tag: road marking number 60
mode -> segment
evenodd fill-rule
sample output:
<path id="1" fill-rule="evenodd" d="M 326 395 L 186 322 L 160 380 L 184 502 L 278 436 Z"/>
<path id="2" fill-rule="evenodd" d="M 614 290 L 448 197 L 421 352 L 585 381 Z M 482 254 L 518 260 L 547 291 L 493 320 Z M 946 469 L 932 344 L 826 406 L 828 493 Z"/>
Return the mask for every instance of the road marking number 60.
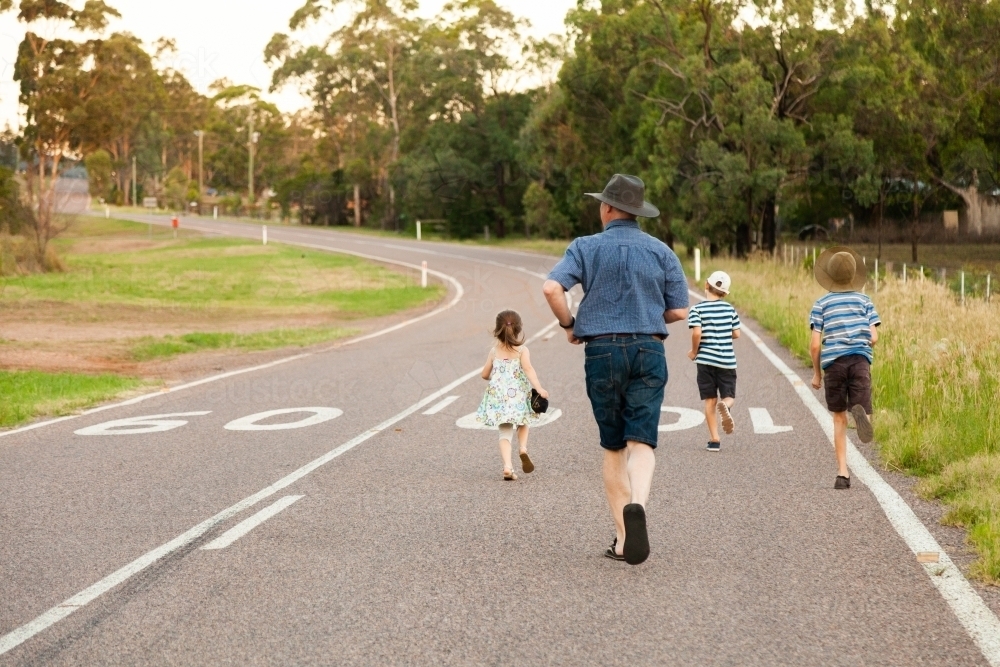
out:
<path id="1" fill-rule="evenodd" d="M 238 431 L 270 431 L 302 428 L 319 424 L 337 418 L 343 414 L 341 409 L 325 407 L 302 407 L 267 411 L 254 414 L 231 421 L 224 426 L 225 430 Z M 186 425 L 189 420 L 181 418 L 208 415 L 211 411 L 187 412 L 141 416 L 108 421 L 76 430 L 75 434 L 83 436 L 130 435 L 166 432 Z M 302 419 L 291 422 L 260 424 L 259 422 L 278 416 L 297 413 L 312 413 Z"/>

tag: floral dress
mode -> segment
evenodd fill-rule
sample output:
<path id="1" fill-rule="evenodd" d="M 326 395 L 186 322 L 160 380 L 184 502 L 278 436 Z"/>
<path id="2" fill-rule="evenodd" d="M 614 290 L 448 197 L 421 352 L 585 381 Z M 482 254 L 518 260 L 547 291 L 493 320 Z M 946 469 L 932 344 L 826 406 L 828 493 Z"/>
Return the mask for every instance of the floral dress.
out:
<path id="1" fill-rule="evenodd" d="M 494 358 L 492 372 L 488 387 L 476 414 L 477 421 L 487 426 L 497 427 L 502 424 L 523 425 L 529 424 L 537 420 L 537 416 L 531 411 L 529 402 L 531 385 L 521 365 L 519 350 L 517 359 L 504 359 Z"/>

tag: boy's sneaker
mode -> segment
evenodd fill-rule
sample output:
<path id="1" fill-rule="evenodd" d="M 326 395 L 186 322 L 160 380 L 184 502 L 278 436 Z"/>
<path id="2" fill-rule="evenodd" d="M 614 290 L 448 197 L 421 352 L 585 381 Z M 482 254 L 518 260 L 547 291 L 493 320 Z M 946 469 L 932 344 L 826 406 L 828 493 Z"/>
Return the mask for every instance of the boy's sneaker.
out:
<path id="1" fill-rule="evenodd" d="M 864 408 L 860 405 L 854 405 L 850 411 L 854 418 L 858 436 L 862 443 L 870 443 L 873 439 L 873 427 Z"/>
<path id="2" fill-rule="evenodd" d="M 720 417 L 723 430 L 725 434 L 732 434 L 734 430 L 734 421 L 729 408 L 724 402 L 720 401 L 717 404 L 717 411 Z"/>
<path id="3" fill-rule="evenodd" d="M 709 441 L 706 448 L 710 452 L 719 452 L 721 448 L 721 442 Z"/>

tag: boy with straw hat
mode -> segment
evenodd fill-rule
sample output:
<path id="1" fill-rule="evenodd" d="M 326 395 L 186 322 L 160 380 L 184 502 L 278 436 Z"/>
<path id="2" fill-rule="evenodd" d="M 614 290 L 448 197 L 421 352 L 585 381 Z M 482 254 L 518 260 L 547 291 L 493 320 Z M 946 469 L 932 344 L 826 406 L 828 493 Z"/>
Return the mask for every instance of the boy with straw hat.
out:
<path id="1" fill-rule="evenodd" d="M 826 402 L 833 416 L 835 450 L 838 466 L 834 489 L 850 489 L 850 476 L 847 465 L 846 438 L 848 409 L 854 417 L 859 438 L 864 443 L 872 442 L 873 434 L 871 419 L 872 410 L 870 369 L 873 358 L 873 347 L 878 341 L 878 328 L 881 322 L 871 300 L 860 292 L 867 280 L 861 257 L 848 247 L 839 246 L 825 249 L 815 262 L 814 273 L 817 282 L 830 292 L 815 302 L 810 315 L 811 338 L 810 349 L 814 372 L 812 386 L 818 390 L 825 383 Z"/>

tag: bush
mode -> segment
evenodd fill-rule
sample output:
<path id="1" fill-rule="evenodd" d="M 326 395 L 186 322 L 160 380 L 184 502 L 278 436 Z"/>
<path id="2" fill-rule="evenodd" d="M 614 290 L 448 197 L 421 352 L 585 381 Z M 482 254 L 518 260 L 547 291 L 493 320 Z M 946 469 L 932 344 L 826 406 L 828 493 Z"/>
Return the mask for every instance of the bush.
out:
<path id="1" fill-rule="evenodd" d="M 25 205 L 21 198 L 20 187 L 15 174 L 11 169 L 0 167 L 0 229 L 5 229 L 10 234 L 17 234 L 32 228 L 34 221 L 34 216 L 29 206 Z"/>

